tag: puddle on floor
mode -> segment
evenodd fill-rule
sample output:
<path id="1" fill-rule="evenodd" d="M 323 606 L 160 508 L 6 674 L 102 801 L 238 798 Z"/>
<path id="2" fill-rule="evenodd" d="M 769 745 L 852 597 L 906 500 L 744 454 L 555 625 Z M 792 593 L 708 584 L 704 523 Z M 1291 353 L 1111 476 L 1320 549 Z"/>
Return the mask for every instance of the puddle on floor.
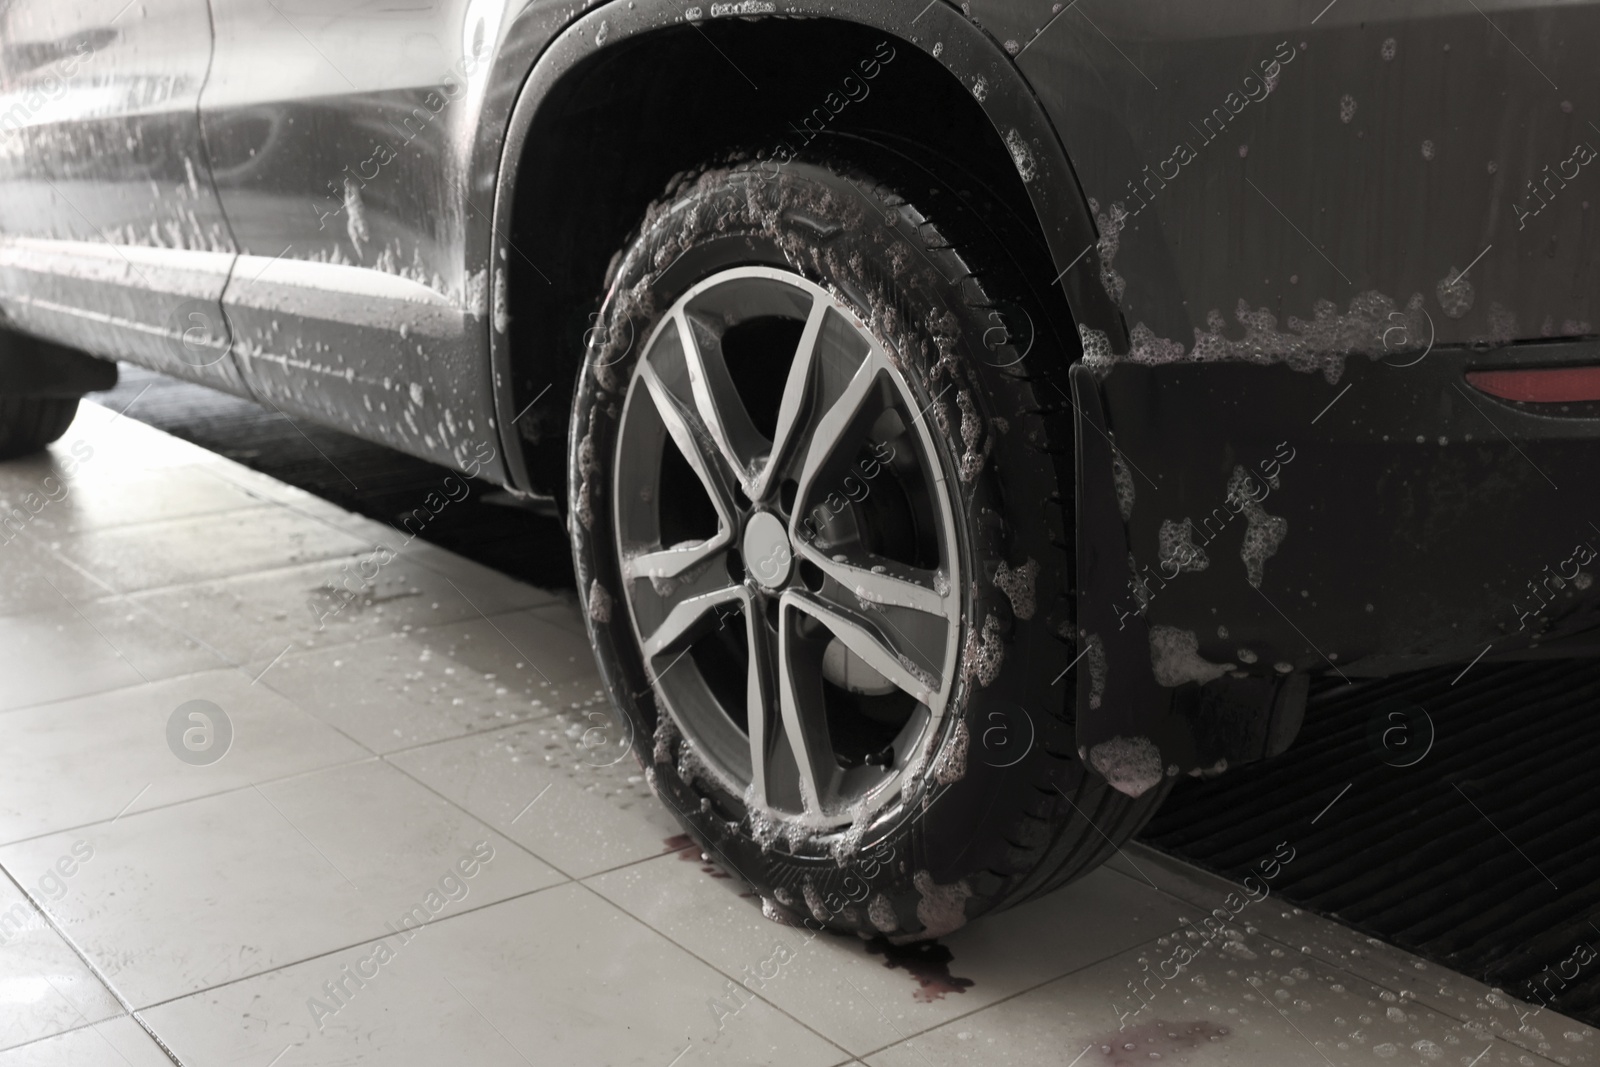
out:
<path id="1" fill-rule="evenodd" d="M 869 953 L 885 957 L 884 966 L 905 971 L 918 981 L 920 987 L 912 993 L 915 1000 L 925 1003 L 941 1000 L 949 993 L 962 993 L 975 984 L 972 979 L 952 975 L 949 968 L 954 956 L 950 949 L 936 941 L 897 945 L 880 938 L 867 942 L 866 948 Z"/>
<path id="2" fill-rule="evenodd" d="M 681 861 L 699 864 L 703 873 L 718 879 L 731 879 L 732 875 L 725 871 L 700 850 L 699 846 L 689 835 L 681 833 L 664 838 L 664 844 L 669 851 L 677 852 Z M 753 893 L 746 892 L 740 895 L 754 897 Z"/>

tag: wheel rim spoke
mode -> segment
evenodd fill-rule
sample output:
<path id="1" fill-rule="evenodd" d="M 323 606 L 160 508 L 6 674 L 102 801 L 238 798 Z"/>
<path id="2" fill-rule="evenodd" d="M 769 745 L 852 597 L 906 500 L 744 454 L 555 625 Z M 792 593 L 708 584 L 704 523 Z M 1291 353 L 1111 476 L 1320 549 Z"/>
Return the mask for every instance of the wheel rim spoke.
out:
<path id="1" fill-rule="evenodd" d="M 802 685 L 794 670 L 797 659 L 793 647 L 796 640 L 794 613 L 803 606 L 797 594 L 789 590 L 780 599 L 778 670 L 780 716 L 783 732 L 798 770 L 800 795 L 805 809 L 813 813 L 823 813 L 825 791 L 833 776 L 832 749 L 825 716 L 815 700 L 805 698 L 810 688 Z"/>
<path id="2" fill-rule="evenodd" d="M 714 609 L 729 602 L 743 605 L 749 615 L 750 593 L 741 586 L 729 586 L 706 593 L 700 593 L 683 598 L 671 607 L 662 621 L 641 643 L 646 660 L 650 661 L 674 649 L 696 633 L 699 626 Z"/>
<path id="3" fill-rule="evenodd" d="M 693 470 L 717 511 L 717 517 L 723 529 L 730 529 L 733 524 L 733 495 L 723 477 L 715 447 L 706 438 L 706 430 L 671 390 L 648 361 L 641 361 L 639 375 L 649 392 L 668 434 Z"/>
<path id="4" fill-rule="evenodd" d="M 940 687 L 939 679 L 924 674 L 876 625 L 877 619 L 869 621 L 856 613 L 816 597 L 804 595 L 791 591 L 783 594 L 793 607 L 817 619 L 853 653 L 903 692 L 922 704 L 931 702 Z M 890 633 L 894 632 L 893 625 L 882 612 L 875 614 L 886 623 Z"/>
<path id="5" fill-rule="evenodd" d="M 751 801 L 764 807 L 768 805 L 769 723 L 770 712 L 768 695 L 772 688 L 769 643 L 764 632 L 765 623 L 757 612 L 748 609 L 745 613 L 747 629 L 749 664 L 746 682 L 746 713 L 752 774 L 751 783 Z"/>
<path id="6" fill-rule="evenodd" d="M 869 568 L 832 558 L 804 539 L 795 536 L 792 541 L 796 553 L 819 568 L 823 573 L 863 601 L 882 607 L 905 608 L 938 617 L 947 621 L 954 621 L 955 602 L 950 592 L 940 593 L 936 587 L 933 572 L 909 567 L 891 560 L 878 560 Z"/>
<path id="7" fill-rule="evenodd" d="M 822 337 L 822 328 L 832 306 L 826 301 L 817 298 L 812 305 L 799 341 L 780 402 L 772 447 L 755 486 L 754 498 L 764 497 L 784 464 L 785 456 L 802 426 L 801 419 L 811 385 L 818 350 Z"/>
<path id="8" fill-rule="evenodd" d="M 873 392 L 882 368 L 875 356 L 867 355 L 841 394 L 814 419 L 814 428 L 807 446 L 798 481 L 798 501 L 806 500 L 818 473 L 843 442 L 857 415 Z M 793 540 L 797 526 L 792 519 L 790 532 Z"/>
<path id="9" fill-rule="evenodd" d="M 722 553 L 732 540 L 731 530 L 724 525 L 715 536 L 705 541 L 689 542 L 663 549 L 638 553 L 624 560 L 624 578 L 628 580 L 647 578 L 676 578 L 685 572 Z"/>
<path id="10" fill-rule="evenodd" d="M 673 314 L 687 367 L 696 410 L 729 471 L 749 496 L 756 498 L 756 470 L 768 454 L 771 446 L 755 427 L 729 374 L 719 341 L 710 331 L 700 326 L 681 308 Z"/>

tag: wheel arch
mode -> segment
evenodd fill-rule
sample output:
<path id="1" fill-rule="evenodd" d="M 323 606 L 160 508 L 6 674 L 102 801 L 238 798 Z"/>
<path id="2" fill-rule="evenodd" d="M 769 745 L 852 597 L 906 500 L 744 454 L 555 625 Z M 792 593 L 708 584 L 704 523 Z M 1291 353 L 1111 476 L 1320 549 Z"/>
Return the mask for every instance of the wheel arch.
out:
<path id="1" fill-rule="evenodd" d="M 1069 160 L 1044 110 L 1000 43 L 943 1 L 887 0 L 842 13 L 820 0 L 798 0 L 780 18 L 722 14 L 719 9 L 771 8 L 765 4 L 714 5 L 711 16 L 691 22 L 664 0 L 616 0 L 594 8 L 555 34 L 512 25 L 500 61 L 532 63 L 516 94 L 496 164 L 493 230 L 483 226 L 494 295 L 490 348 L 497 420 L 513 486 L 564 500 L 564 454 L 572 381 L 610 259 L 673 177 L 732 149 L 776 149 L 781 133 L 817 109 L 876 43 L 888 39 L 896 55 L 869 87 L 872 94 L 922 102 L 897 114 L 893 135 L 935 153 L 977 134 L 984 144 L 968 169 L 1035 227 L 1041 271 L 1062 275 L 1046 289 L 1072 321 L 1106 332 L 1117 346 L 1125 345 L 1124 321 L 1092 270 L 1064 271 L 1084 256 L 1096 240 L 1094 221 Z M 860 117 L 845 106 L 829 132 L 860 132 Z M 532 62 L 528 43 L 537 36 L 550 41 Z M 475 171 L 486 178 L 489 158 Z"/>

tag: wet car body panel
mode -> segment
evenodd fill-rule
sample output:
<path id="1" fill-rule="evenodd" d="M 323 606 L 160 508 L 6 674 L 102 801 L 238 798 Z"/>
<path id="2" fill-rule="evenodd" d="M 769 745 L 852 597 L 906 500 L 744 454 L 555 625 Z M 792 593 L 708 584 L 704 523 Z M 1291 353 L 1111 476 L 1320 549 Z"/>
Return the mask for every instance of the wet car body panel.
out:
<path id="1" fill-rule="evenodd" d="M 1152 350 L 1165 341 L 1192 347 L 1214 313 L 1239 334 L 1238 305 L 1267 310 L 1291 333 L 1290 318 L 1314 321 L 1319 300 L 1345 315 L 1358 294 L 1376 292 L 1403 308 L 1416 293 L 1433 316 L 1439 346 L 1591 334 L 1600 314 L 1594 215 L 1579 146 L 1600 146 L 1600 112 L 1582 103 L 1600 98 L 1600 75 L 1591 48 L 1600 35 L 1600 5 L 1538 0 L 1462 6 L 1442 0 L 1397 6 L 1378 0 L 1292 4 L 1238 3 L 1183 10 L 1152 2 L 1113 3 L 1087 0 L 1037 35 L 1017 58 L 1068 148 L 1086 194 L 1117 241 L 1101 250 L 1099 267 L 1108 284 L 1125 286 L 1119 303 L 1131 329 L 1146 326 Z M 1472 266 L 1459 292 L 1444 284 Z"/>
<path id="2" fill-rule="evenodd" d="M 233 243 L 209 178 L 195 110 L 210 62 L 210 26 L 206 0 L 89 0 L 74 4 L 17 0 L 0 11 L 0 306 L 14 327 L 60 343 L 133 360 L 170 374 L 240 393 L 245 389 L 229 358 L 218 300 L 233 262 Z M 186 329 L 208 343 L 188 353 L 178 341 Z"/>
<path id="3" fill-rule="evenodd" d="M 1442 663 L 1595 648 L 1595 601 L 1579 565 L 1596 533 L 1580 487 L 1600 464 L 1592 412 L 1502 404 L 1465 385 L 1467 368 L 1595 362 L 1595 335 L 1597 244 L 1585 177 L 1600 131 L 1574 102 L 1596 99 L 1600 76 L 1590 57 L 1600 34 L 1600 6 L 1563 3 L 1417 4 L 1252 4 L 1180 11 L 1156 3 L 1078 4 L 1053 24 L 1036 11 L 978 0 L 972 14 L 1014 52 L 1065 142 L 1103 235 L 1090 269 L 1117 299 L 1129 341 L 1084 336 L 1099 373 L 1074 382 L 1098 393 L 1110 450 L 1086 440 L 1080 463 L 1113 463 L 1112 472 L 1079 471 L 1087 508 L 1106 514 L 1135 499 L 1121 532 L 1101 528 L 1099 549 L 1080 552 L 1080 626 L 1103 644 L 1100 679 L 1080 671 L 1080 709 L 1099 699 L 1079 733 L 1087 749 L 1120 738 L 1153 738 L 1170 768 L 1199 770 L 1228 755 L 1194 709 L 1231 680 L 1390 673 Z M 1236 471 L 1248 471 L 1246 499 L 1229 492 Z"/>
<path id="4" fill-rule="evenodd" d="M 469 241 L 470 223 L 492 210 L 493 191 L 470 189 L 465 148 L 480 125 L 504 4 L 460 1 L 399 6 L 344 0 L 308 5 L 216 0 L 216 66 L 199 104 L 218 193 L 239 244 L 241 260 L 222 300 L 234 333 L 234 356 L 255 397 L 288 413 L 327 422 L 427 459 L 460 467 L 476 460 L 487 477 L 502 477 L 485 355 L 489 285 L 482 244 Z"/>

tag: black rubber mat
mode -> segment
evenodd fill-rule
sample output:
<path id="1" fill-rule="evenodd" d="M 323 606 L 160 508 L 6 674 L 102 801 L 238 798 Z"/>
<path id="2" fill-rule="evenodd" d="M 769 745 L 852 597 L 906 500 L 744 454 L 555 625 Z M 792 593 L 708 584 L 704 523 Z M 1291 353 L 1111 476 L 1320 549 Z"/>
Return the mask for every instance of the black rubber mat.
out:
<path id="1" fill-rule="evenodd" d="M 1180 784 L 1142 836 L 1147 843 L 1225 876 L 1240 879 L 1292 829 L 1298 856 L 1274 884 L 1273 894 L 1520 997 L 1600 1026 L 1600 935 L 1600 660 L 1564 660 L 1424 672 L 1379 682 L 1321 687 L 1313 697 L 1303 732 L 1288 753 L 1275 760 Z"/>
<path id="2" fill-rule="evenodd" d="M 123 364 L 117 388 L 89 398 L 119 411 L 131 403 L 127 415 L 350 510 L 391 525 L 420 505 L 453 471 L 303 420 L 294 420 L 247 400 Z M 439 512 L 420 536 L 435 544 L 543 588 L 568 588 L 573 584 L 568 538 L 558 519 L 492 501 L 505 496 L 491 483 L 470 479 L 470 495 Z"/>

